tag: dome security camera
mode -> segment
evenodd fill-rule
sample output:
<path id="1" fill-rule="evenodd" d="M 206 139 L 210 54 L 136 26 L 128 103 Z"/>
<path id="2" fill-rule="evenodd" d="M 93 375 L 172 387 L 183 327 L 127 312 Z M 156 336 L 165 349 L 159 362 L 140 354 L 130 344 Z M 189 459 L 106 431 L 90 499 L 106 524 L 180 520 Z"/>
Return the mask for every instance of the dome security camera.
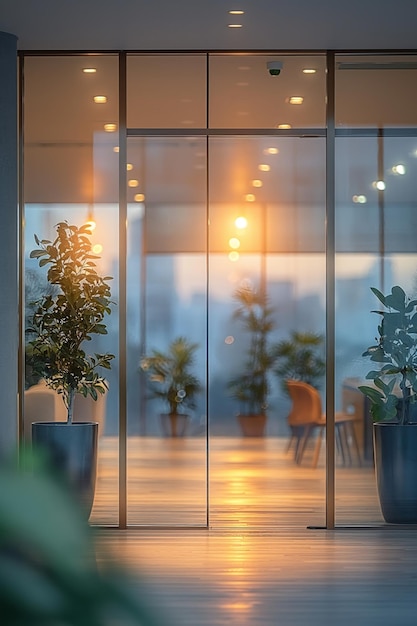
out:
<path id="1" fill-rule="evenodd" d="M 271 62 L 267 62 L 267 67 L 268 71 L 271 76 L 277 76 L 280 74 L 283 67 L 283 62 L 279 61 L 269 61 Z"/>

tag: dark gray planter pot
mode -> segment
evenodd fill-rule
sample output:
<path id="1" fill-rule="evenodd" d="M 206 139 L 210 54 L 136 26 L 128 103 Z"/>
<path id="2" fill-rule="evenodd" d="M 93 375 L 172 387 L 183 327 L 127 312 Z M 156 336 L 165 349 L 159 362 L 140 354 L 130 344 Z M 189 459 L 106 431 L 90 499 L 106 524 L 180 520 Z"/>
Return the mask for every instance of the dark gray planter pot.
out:
<path id="1" fill-rule="evenodd" d="M 417 524 L 417 423 L 404 425 L 384 423 L 375 423 L 373 427 L 376 479 L 382 514 L 386 522 L 398 524 Z"/>
<path id="2" fill-rule="evenodd" d="M 97 457 L 98 423 L 88 422 L 83 422 L 68 424 L 64 422 L 37 422 L 32 424 L 32 445 L 44 450 L 49 458 L 52 468 L 56 470 L 69 485 L 80 503 L 88 518 L 91 512 L 94 498 L 97 467 Z"/>

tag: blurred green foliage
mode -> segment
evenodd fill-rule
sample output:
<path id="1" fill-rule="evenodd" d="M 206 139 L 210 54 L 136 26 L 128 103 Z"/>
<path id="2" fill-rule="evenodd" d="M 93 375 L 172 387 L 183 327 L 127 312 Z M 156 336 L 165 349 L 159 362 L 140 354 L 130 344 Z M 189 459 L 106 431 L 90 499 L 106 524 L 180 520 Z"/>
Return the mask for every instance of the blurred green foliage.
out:
<path id="1" fill-rule="evenodd" d="M 142 583 L 118 565 L 97 565 L 95 557 L 95 534 L 76 504 L 62 486 L 45 473 L 41 460 L 35 456 L 24 455 L 23 462 L 0 465 L 0 621 L 3 626 L 161 626 L 166 623 L 144 599 L 146 594 Z"/>

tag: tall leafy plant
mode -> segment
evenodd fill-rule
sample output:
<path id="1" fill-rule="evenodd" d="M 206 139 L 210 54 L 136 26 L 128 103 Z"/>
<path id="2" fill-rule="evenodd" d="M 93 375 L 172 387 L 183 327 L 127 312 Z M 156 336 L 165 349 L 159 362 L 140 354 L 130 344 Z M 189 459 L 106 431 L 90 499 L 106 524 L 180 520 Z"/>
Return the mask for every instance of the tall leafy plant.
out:
<path id="1" fill-rule="evenodd" d="M 374 421 L 397 421 L 401 424 L 410 423 L 411 404 L 415 402 L 417 390 L 417 300 L 411 300 L 400 286 L 394 286 L 389 295 L 383 295 L 377 288 L 370 288 L 384 307 L 384 310 L 371 311 L 379 316 L 377 343 L 367 348 L 363 355 L 379 365 L 379 369 L 373 369 L 366 374 L 366 379 L 373 381 L 373 386 L 362 385 L 358 388 L 369 398 L 371 405 L 371 411 Z M 395 391 L 399 387 L 400 393 Z"/>
<path id="2" fill-rule="evenodd" d="M 240 405 L 242 413 L 250 415 L 260 415 L 266 412 L 269 390 L 269 376 L 274 360 L 274 356 L 269 345 L 269 337 L 275 326 L 273 310 L 269 305 L 267 295 L 262 291 L 258 291 L 250 286 L 244 286 L 235 290 L 234 299 L 237 304 L 234 314 L 234 319 L 238 320 L 250 337 L 242 372 L 231 379 L 228 384 L 229 389 Z"/>
<path id="3" fill-rule="evenodd" d="M 103 394 L 107 389 L 107 382 L 101 372 L 101 368 L 108 370 L 114 355 L 107 353 L 103 354 L 95 353 L 90 355 L 86 353 L 85 346 L 94 336 L 108 334 L 104 320 L 105 316 L 111 313 L 111 294 L 109 284 L 110 276 L 100 276 L 96 268 L 96 261 L 99 257 L 91 252 L 91 229 L 87 224 L 79 227 L 63 222 L 56 224 L 56 238 L 52 241 L 34 236 L 37 248 L 31 251 L 30 258 L 38 259 L 39 267 L 47 267 L 47 279 L 50 284 L 56 286 L 56 291 L 46 293 L 36 301 L 33 314 L 26 332 L 30 340 L 30 364 L 34 372 L 45 380 L 47 385 L 62 395 L 67 411 L 68 423 L 72 422 L 74 400 L 76 392 L 97 399 L 99 393 Z"/>

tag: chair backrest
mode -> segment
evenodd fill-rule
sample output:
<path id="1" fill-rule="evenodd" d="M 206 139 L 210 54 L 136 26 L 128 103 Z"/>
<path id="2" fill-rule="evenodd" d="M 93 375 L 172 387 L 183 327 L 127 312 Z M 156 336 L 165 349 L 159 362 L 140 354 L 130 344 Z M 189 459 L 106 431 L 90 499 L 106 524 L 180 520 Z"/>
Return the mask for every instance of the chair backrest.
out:
<path id="1" fill-rule="evenodd" d="M 322 407 L 320 394 L 317 389 L 305 382 L 293 380 L 288 380 L 286 383 L 292 402 L 292 407 L 287 419 L 290 426 L 297 426 L 320 422 L 322 419 Z"/>

